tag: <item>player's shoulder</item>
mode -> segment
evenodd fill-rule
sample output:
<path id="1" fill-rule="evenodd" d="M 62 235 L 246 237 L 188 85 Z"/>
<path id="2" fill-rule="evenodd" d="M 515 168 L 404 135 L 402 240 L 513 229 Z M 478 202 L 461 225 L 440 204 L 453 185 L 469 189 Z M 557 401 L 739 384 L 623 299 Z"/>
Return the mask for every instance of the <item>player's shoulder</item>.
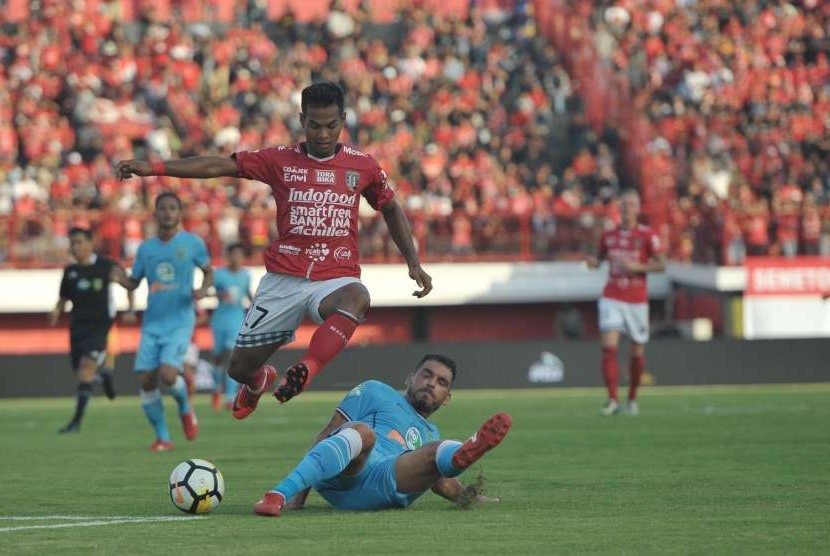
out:
<path id="1" fill-rule="evenodd" d="M 379 164 L 373 156 L 358 149 L 352 146 L 341 144 L 341 151 L 340 149 L 341 160 L 346 160 L 352 165 L 360 167 L 371 168 L 379 166 Z"/>
<path id="2" fill-rule="evenodd" d="M 204 240 L 198 235 L 194 233 L 182 230 L 184 231 L 180 232 L 182 240 L 190 244 L 195 245 L 199 245 L 204 244 Z"/>
<path id="3" fill-rule="evenodd" d="M 376 380 L 369 380 L 361 383 L 356 386 L 349 392 L 349 396 L 355 397 L 358 396 L 377 397 L 390 395 L 396 391 L 386 383 Z"/>
<path id="4" fill-rule="evenodd" d="M 649 226 L 645 224 L 638 224 L 636 229 L 638 234 L 644 236 L 652 236 L 657 233 Z"/>

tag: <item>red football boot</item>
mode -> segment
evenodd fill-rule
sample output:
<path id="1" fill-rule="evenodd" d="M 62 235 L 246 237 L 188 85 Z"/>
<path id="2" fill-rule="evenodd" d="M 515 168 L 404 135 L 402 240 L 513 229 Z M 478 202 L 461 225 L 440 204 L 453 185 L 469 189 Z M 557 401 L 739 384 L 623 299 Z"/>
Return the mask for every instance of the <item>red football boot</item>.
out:
<path id="1" fill-rule="evenodd" d="M 309 381 L 309 370 L 305 363 L 300 362 L 287 370 L 283 379 L 275 390 L 274 395 L 280 403 L 285 403 L 302 392 L 303 392 Z"/>
<path id="2" fill-rule="evenodd" d="M 267 516 L 279 517 L 285 505 L 285 500 L 282 493 L 270 491 L 265 493 L 261 499 L 255 504 L 254 509 L 255 513 L 260 515 Z"/>
<path id="3" fill-rule="evenodd" d="M 156 439 L 156 441 L 149 447 L 150 451 L 155 452 L 162 452 L 169 451 L 173 449 L 172 443 L 168 441 L 164 441 L 160 439 Z"/>
<path id="4" fill-rule="evenodd" d="M 264 365 L 264 377 L 261 385 L 256 391 L 252 391 L 247 385 L 243 384 L 240 387 L 235 398 L 233 406 L 233 417 L 238 420 L 242 420 L 252 413 L 256 408 L 261 395 L 266 391 L 270 390 L 278 375 L 276 368 L 270 365 Z"/>
<path id="5" fill-rule="evenodd" d="M 184 433 L 187 440 L 190 441 L 194 440 L 198 436 L 199 430 L 198 423 L 195 412 L 191 407 L 191 410 L 180 417 L 182 424 Z"/>
<path id="6" fill-rule="evenodd" d="M 512 419 L 506 412 L 496 414 L 487 420 L 473 436 L 462 444 L 461 448 L 456 451 L 452 459 L 452 465 L 459 469 L 465 469 L 470 466 L 483 456 L 486 452 L 499 445 L 503 440 L 511 427 Z"/>

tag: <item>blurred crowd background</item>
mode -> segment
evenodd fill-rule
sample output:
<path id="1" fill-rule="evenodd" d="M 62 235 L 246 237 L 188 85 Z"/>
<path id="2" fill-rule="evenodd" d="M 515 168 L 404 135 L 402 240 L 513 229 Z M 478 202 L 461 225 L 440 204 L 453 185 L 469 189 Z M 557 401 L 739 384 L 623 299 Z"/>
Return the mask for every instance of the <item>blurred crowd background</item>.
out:
<path id="1" fill-rule="evenodd" d="M 227 244 L 242 241 L 253 261 L 274 237 L 274 203 L 266 185 L 244 180 L 114 179 L 113 163 L 124 158 L 163 159 L 203 154 L 220 154 L 300 141 L 299 91 L 316 79 L 341 82 L 348 96 L 344 141 L 374 155 L 388 172 L 426 260 L 499 260 L 576 259 L 591 251 L 602 229 L 617 219 L 615 195 L 626 186 L 643 191 L 645 218 L 663 237 L 674 260 L 739 265 L 747 255 L 830 254 L 830 2 L 769 0 L 475 1 L 302 0 L 6 0 L 0 12 L 0 266 L 54 266 L 66 261 L 67 229 L 79 225 L 93 228 L 103 254 L 129 261 L 142 239 L 154 233 L 150 206 L 159 190 L 174 189 L 188 205 L 184 227 L 203 236 L 217 259 Z M 361 216 L 360 253 L 368 262 L 397 260 L 381 218 L 367 207 Z"/>

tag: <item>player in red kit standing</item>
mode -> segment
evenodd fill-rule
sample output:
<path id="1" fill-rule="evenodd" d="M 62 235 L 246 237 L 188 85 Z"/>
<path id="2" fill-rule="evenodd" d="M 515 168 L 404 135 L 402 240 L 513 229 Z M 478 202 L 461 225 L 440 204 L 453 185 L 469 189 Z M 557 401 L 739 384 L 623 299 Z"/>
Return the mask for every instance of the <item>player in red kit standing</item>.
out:
<path id="1" fill-rule="evenodd" d="M 338 142 L 345 118 L 343 91 L 336 83 L 318 82 L 302 90 L 300 121 L 307 139 L 295 146 L 283 146 L 234 153 L 231 157 L 202 156 L 162 162 L 122 161 L 115 166 L 119 177 L 162 175 L 187 178 L 239 177 L 258 180 L 269 185 L 276 201 L 279 238 L 264 253 L 267 273 L 260 283 L 229 360 L 227 373 L 242 385 L 234 402 L 234 418 L 243 419 L 254 411 L 261 395 L 270 390 L 277 378 L 277 370 L 266 361 L 282 345 L 293 340 L 296 329 L 307 314 L 320 325 L 314 333 L 308 350 L 298 363 L 288 369 L 273 394 L 282 404 L 304 390 L 310 379 L 344 348 L 370 307 L 370 295 L 360 280 L 357 242 L 359 201 L 361 196 L 382 213 L 390 234 L 408 265 L 409 275 L 420 289 L 412 294 L 420 298 L 432 291 L 431 278 L 421 267 L 408 222 L 387 182 L 387 177 L 374 158 Z"/>
<path id="2" fill-rule="evenodd" d="M 658 236 L 648 227 L 638 223 L 640 208 L 640 197 L 635 191 L 629 190 L 620 195 L 620 226 L 603 234 L 600 240 L 597 257 L 588 258 L 587 264 L 595 269 L 603 259 L 609 261 L 609 275 L 607 284 L 598 303 L 599 323 L 602 340 L 602 370 L 609 398 L 600 414 L 606 416 L 618 413 L 620 409 L 617 392 L 618 372 L 617 350 L 621 331 L 627 333 L 631 340 L 630 378 L 627 410 L 630 414 L 637 415 L 639 410 L 636 400 L 637 390 L 645 368 L 645 345 L 649 338 L 649 312 L 647 290 L 647 273 L 664 271 L 665 259 Z"/>

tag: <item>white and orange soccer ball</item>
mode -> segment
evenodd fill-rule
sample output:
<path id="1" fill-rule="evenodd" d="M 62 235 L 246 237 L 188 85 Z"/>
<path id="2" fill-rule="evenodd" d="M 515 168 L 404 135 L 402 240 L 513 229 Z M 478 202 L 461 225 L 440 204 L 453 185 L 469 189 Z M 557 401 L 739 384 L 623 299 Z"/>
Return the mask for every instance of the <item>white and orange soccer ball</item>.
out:
<path id="1" fill-rule="evenodd" d="M 201 459 L 189 459 L 177 465 L 171 473 L 168 483 L 171 501 L 181 511 L 192 514 L 203 514 L 211 512 L 219 506 L 225 494 L 225 485 L 223 476 L 217 467 L 208 461 Z"/>

